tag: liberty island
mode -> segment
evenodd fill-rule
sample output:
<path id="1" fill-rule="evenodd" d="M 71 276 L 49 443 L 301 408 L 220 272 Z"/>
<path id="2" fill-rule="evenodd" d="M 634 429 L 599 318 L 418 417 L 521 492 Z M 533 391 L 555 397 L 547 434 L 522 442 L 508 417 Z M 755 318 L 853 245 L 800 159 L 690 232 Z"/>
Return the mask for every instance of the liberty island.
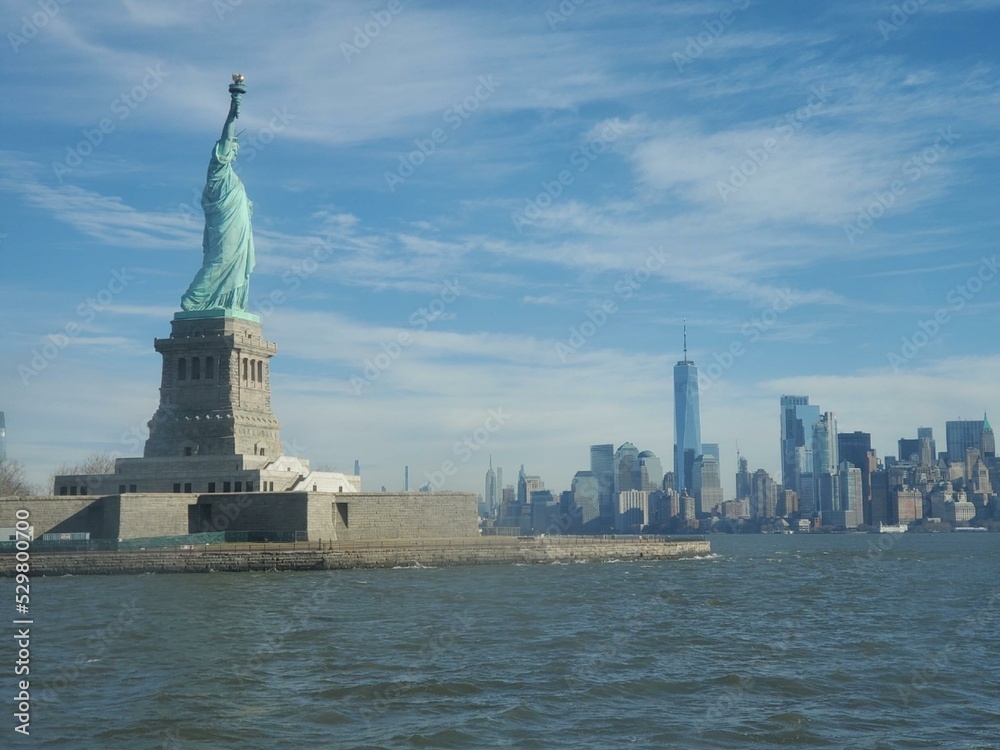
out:
<path id="1" fill-rule="evenodd" d="M 535 540 L 481 539 L 475 494 L 456 492 L 363 492 L 360 474 L 313 469 L 307 459 L 287 454 L 281 439 L 280 425 L 271 408 L 271 363 L 278 346 L 264 338 L 260 316 L 248 311 L 250 280 L 256 262 L 252 225 L 253 206 L 242 180 L 233 169 L 240 150 L 236 125 L 247 89 L 244 76 L 234 73 L 228 110 L 221 136 L 213 146 L 201 201 L 205 219 L 201 264 L 172 317 L 170 337 L 153 340 L 162 363 L 159 405 L 150 420 L 142 457 L 117 457 L 112 473 L 55 475 L 51 496 L 0 498 L 0 527 L 12 526 L 17 513 L 29 513 L 36 540 L 33 563 L 39 574 L 327 569 L 350 567 L 387 567 L 406 562 L 440 565 L 613 559 L 668 559 L 709 553 L 705 540 L 668 541 L 661 538 Z M 254 552 L 209 546 L 233 543 L 292 543 L 306 547 Z M 187 553 L 171 562 L 136 555 L 138 550 L 181 548 Z M 45 561 L 45 545 L 62 552 L 103 550 L 101 558 L 61 554 Z M 0 563 L 0 576 L 13 574 L 14 568 Z M 552 527 L 548 533 L 561 534 L 567 529 Z"/>

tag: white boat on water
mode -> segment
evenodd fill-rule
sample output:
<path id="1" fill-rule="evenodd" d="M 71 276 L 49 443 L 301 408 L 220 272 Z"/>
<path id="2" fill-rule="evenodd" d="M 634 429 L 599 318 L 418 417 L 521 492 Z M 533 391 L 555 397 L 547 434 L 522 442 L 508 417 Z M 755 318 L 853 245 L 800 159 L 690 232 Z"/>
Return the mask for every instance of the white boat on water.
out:
<path id="1" fill-rule="evenodd" d="M 878 533 L 904 533 L 908 530 L 908 526 L 903 524 L 893 525 L 880 523 L 878 529 Z"/>
<path id="2" fill-rule="evenodd" d="M 982 527 L 964 526 L 954 527 L 954 531 L 969 532 L 987 532 L 988 528 Z"/>

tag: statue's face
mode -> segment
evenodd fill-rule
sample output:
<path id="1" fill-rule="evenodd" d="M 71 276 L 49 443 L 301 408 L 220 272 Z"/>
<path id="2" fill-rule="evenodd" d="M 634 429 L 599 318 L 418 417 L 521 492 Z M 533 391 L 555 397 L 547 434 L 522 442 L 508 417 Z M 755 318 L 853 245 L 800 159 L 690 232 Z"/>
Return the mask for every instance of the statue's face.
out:
<path id="1" fill-rule="evenodd" d="M 234 139 L 229 150 L 225 155 L 226 159 L 230 161 L 235 160 L 238 154 L 239 148 L 239 143 Z"/>

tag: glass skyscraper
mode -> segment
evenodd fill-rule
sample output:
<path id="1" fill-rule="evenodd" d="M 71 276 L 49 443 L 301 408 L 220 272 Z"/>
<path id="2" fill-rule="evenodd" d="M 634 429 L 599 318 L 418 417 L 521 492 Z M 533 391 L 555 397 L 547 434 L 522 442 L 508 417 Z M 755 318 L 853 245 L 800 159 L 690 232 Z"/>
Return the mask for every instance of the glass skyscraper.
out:
<path id="1" fill-rule="evenodd" d="M 780 400 L 781 408 L 781 444 L 782 466 L 782 484 L 785 489 L 791 489 L 802 495 L 810 492 L 812 488 L 806 488 L 801 478 L 802 474 L 812 475 L 813 471 L 812 450 L 812 427 L 820 418 L 819 406 L 809 404 L 809 396 L 783 395 Z"/>
<path id="2" fill-rule="evenodd" d="M 615 467 L 614 462 L 614 444 L 600 444 L 590 446 L 590 469 L 597 479 L 599 484 L 599 506 L 601 515 L 607 523 L 611 523 L 613 518 L 613 500 Z"/>
<path id="3" fill-rule="evenodd" d="M 988 422 L 984 420 L 955 420 L 946 422 L 946 440 L 949 463 L 959 463 L 965 461 L 967 448 L 974 448 L 983 454 L 983 442 L 984 422 L 988 427 Z"/>
<path id="4" fill-rule="evenodd" d="M 674 458 L 675 489 L 680 492 L 686 489 L 693 494 L 693 467 L 695 458 L 702 454 L 700 422 L 698 371 L 693 361 L 687 359 L 686 332 L 685 326 L 684 339 L 684 359 L 678 362 L 674 368 L 675 453 Z"/>

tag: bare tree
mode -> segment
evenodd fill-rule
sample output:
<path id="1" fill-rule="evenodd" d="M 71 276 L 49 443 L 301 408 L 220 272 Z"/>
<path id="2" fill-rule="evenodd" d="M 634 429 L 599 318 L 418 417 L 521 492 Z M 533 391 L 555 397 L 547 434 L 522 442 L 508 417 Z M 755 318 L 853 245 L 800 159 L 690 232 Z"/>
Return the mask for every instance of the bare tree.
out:
<path id="1" fill-rule="evenodd" d="M 101 477 L 115 473 L 115 457 L 107 451 L 90 453 L 81 463 L 73 465 L 63 464 L 49 477 L 47 492 L 56 492 L 55 485 L 55 476 L 70 475 L 84 476 L 90 479 L 89 484 L 94 491 L 99 491 L 102 484 Z"/>
<path id="2" fill-rule="evenodd" d="M 9 496 L 31 495 L 35 493 L 35 488 L 27 481 L 25 468 L 20 462 L 9 458 L 0 458 L 0 497 Z"/>

